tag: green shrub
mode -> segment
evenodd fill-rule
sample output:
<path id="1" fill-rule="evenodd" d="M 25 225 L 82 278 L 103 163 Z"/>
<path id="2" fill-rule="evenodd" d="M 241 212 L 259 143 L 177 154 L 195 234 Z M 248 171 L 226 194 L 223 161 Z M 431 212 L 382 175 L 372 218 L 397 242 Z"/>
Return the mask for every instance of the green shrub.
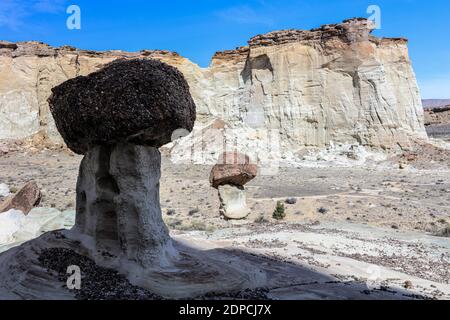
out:
<path id="1" fill-rule="evenodd" d="M 273 218 L 279 220 L 280 220 L 284 219 L 286 215 L 285 210 L 284 204 L 282 201 L 278 201 L 275 209 L 273 213 Z"/>

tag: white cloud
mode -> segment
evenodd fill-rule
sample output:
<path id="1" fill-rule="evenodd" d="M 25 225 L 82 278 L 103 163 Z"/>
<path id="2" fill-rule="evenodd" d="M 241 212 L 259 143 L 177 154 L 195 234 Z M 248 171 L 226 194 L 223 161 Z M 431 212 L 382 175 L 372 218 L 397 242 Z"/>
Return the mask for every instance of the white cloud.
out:
<path id="1" fill-rule="evenodd" d="M 422 98 L 425 99 L 450 99 L 450 75 L 446 76 L 436 76 L 435 78 L 423 79 L 418 80 Z"/>
<path id="2" fill-rule="evenodd" d="M 62 12 L 64 11 L 64 7 L 66 0 L 0 0 L 0 27 L 3 27 L 14 30 L 18 30 L 25 22 L 27 17 L 40 13 L 50 13 L 52 14 Z"/>
<path id="3" fill-rule="evenodd" d="M 67 0 L 36 0 L 38 1 L 33 1 L 35 2 L 33 6 L 36 11 L 46 13 L 57 13 L 61 12 L 65 10 L 65 6 L 64 5 L 66 1 Z"/>
<path id="4" fill-rule="evenodd" d="M 26 16 L 26 12 L 25 8 L 21 5 L 19 1 L 15 0 L 4 0 L 0 2 L 0 26 L 5 27 L 11 29 L 17 29 L 21 24 L 22 19 Z"/>
<path id="5" fill-rule="evenodd" d="M 271 26 L 276 23 L 272 16 L 260 10 L 254 9 L 246 5 L 241 6 L 237 6 L 224 9 L 220 11 L 216 12 L 216 15 L 221 18 L 235 23 L 244 24 L 255 24 Z"/>

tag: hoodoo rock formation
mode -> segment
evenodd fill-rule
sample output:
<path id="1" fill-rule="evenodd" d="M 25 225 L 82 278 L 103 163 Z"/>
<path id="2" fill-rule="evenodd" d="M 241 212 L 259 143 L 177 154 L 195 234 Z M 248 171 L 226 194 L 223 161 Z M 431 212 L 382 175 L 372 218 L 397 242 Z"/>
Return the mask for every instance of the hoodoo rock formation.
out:
<path id="1" fill-rule="evenodd" d="M 233 151 L 235 152 L 225 152 L 220 156 L 217 164 L 211 169 L 210 180 L 211 186 L 218 189 L 220 204 L 220 213 L 228 219 L 241 219 L 246 217 L 251 212 L 247 206 L 245 190 L 244 185 L 256 177 L 257 173 L 257 166 L 250 162 L 250 158 L 246 155 Z"/>
<path id="2" fill-rule="evenodd" d="M 77 153 L 85 154 L 80 167 L 77 185 L 76 221 L 75 230 L 81 234 L 92 239 L 95 247 L 95 254 L 104 251 L 139 263 L 144 266 L 164 262 L 164 256 L 172 251 L 168 231 L 162 219 L 159 198 L 159 188 L 161 157 L 158 148 L 170 141 L 173 131 L 180 128 L 191 132 L 195 118 L 195 105 L 190 95 L 188 86 L 182 74 L 174 68 L 155 60 L 123 60 L 110 63 L 103 69 L 88 76 L 80 76 L 55 87 L 49 101 L 56 124 L 69 148 Z"/>
<path id="3" fill-rule="evenodd" d="M 181 125 L 181 130 L 190 131 L 195 117 L 195 107 L 182 74 L 175 69 L 157 61 L 137 59 L 110 63 L 102 70 L 85 77 L 78 77 L 54 88 L 49 102 L 56 124 L 69 148 L 84 155 L 78 175 L 75 226 L 70 230 L 51 231 L 0 254 L 0 273 L 5 276 L 0 278 L 0 297 L 11 299 L 66 299 L 86 297 L 62 285 L 61 278 L 51 271 L 67 270 L 67 266 L 84 264 L 81 272 L 88 273 L 88 285 L 79 289 L 94 297 L 115 297 L 132 296 L 138 298 L 148 297 L 189 298 L 213 295 L 237 295 L 245 290 L 291 284 L 298 272 L 296 268 L 282 264 L 275 265 L 264 263 L 265 258 L 231 250 L 223 250 L 206 241 L 198 242 L 195 238 L 170 237 L 161 215 L 159 195 L 160 165 L 161 158 L 158 147 L 165 143 L 173 128 Z M 102 91 L 118 98 L 114 100 L 102 98 Z M 302 274 L 309 279 L 313 275 L 310 270 Z M 142 288 L 150 291 L 143 296 L 139 294 Z M 107 126 L 96 123 L 102 117 Z M 74 134 L 78 127 L 81 135 Z M 125 286 L 114 287 L 119 282 Z M 105 280 L 109 288 L 104 290 Z M 96 278 L 99 271 L 101 280 Z"/>
<path id="4" fill-rule="evenodd" d="M 23 138 L 40 132 L 54 142 L 61 141 L 52 120 L 47 101 L 52 87 L 79 75 L 86 75 L 119 58 L 134 59 L 157 59 L 175 67 L 184 74 L 197 108 L 197 126 L 202 126 L 220 117 L 231 128 L 251 129 L 260 128 L 277 131 L 280 139 L 281 149 L 295 151 L 306 146 L 325 146 L 331 143 L 346 143 L 386 149 L 406 146 L 417 138 L 426 138 L 419 90 L 408 53 L 407 40 L 398 38 L 376 38 L 370 34 L 373 28 L 372 22 L 364 19 L 351 19 L 339 24 L 328 25 L 308 31 L 300 30 L 277 31 L 251 38 L 247 46 L 215 54 L 209 67 L 202 68 L 175 53 L 164 51 L 144 51 L 129 53 L 119 51 L 97 52 L 80 50 L 70 47 L 54 48 L 38 42 L 0 43 L 0 138 Z"/>

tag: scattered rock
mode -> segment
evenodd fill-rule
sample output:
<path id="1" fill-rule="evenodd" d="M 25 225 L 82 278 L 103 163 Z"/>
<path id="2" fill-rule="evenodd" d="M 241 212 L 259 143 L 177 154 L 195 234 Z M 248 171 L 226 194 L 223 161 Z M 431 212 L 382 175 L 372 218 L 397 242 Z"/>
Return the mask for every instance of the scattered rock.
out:
<path id="1" fill-rule="evenodd" d="M 166 214 L 169 216 L 175 215 L 176 213 L 177 212 L 173 209 L 168 209 L 170 210 L 167 210 Z"/>
<path id="2" fill-rule="evenodd" d="M 13 195 L 6 198 L 0 205 L 0 213 L 5 212 L 11 209 L 20 210 L 26 215 L 31 211 L 33 207 L 39 205 L 41 198 L 41 193 L 36 183 L 34 182 L 28 182 L 25 186 L 21 188 L 18 192 Z"/>
<path id="3" fill-rule="evenodd" d="M 329 210 L 323 207 L 320 207 L 318 210 L 318 212 L 322 214 L 326 214 Z"/>
<path id="4" fill-rule="evenodd" d="M 11 186 L 10 189 L 10 193 L 16 193 L 19 189 L 13 186 Z"/>
<path id="5" fill-rule="evenodd" d="M 199 212 L 199 209 L 197 208 L 193 209 L 191 209 L 188 213 L 189 216 L 191 216 Z"/>
<path id="6" fill-rule="evenodd" d="M 399 162 L 399 169 L 406 169 L 408 165 L 406 164 L 408 163 L 403 162 Z"/>
<path id="7" fill-rule="evenodd" d="M 220 206 L 220 213 L 224 216 L 229 219 L 242 219 L 246 217 L 250 212 L 247 206 L 246 201 L 246 196 L 244 188 L 239 186 L 227 185 L 220 185 L 218 188 L 219 192 Z"/>
<path id="8" fill-rule="evenodd" d="M 411 289 L 413 286 L 411 281 L 407 280 L 406 282 L 405 280 L 403 287 L 406 289 Z"/>
<path id="9" fill-rule="evenodd" d="M 0 145 L 0 156 L 8 154 L 10 151 L 10 149 L 5 145 Z"/>
<path id="10" fill-rule="evenodd" d="M 295 198 L 287 198 L 285 201 L 285 203 L 289 204 L 293 205 L 291 204 L 295 204 L 297 203 L 297 199 Z"/>

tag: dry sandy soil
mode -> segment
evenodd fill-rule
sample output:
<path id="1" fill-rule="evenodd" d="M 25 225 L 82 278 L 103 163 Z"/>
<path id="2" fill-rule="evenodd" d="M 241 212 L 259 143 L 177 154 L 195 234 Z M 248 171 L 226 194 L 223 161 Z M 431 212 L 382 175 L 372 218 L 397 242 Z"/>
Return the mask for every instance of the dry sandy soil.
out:
<path id="1" fill-rule="evenodd" d="M 382 298 L 433 298 L 450 299 L 450 239 L 443 236 L 450 224 L 450 171 L 447 151 L 437 162 L 415 160 L 417 167 L 412 163 L 402 170 L 397 163 L 383 163 L 378 166 L 310 168 L 305 167 L 283 168 L 275 176 L 259 176 L 246 186 L 251 214 L 244 220 L 232 221 L 223 219 L 219 214 L 218 192 L 209 185 L 210 166 L 172 164 L 168 152 L 163 152 L 161 188 L 161 205 L 164 219 L 176 239 L 207 240 L 216 245 L 252 252 L 282 263 L 301 265 L 326 275 L 328 280 L 307 281 L 303 279 L 290 287 L 273 288 L 266 294 L 270 298 L 359 298 L 363 295 L 376 298 L 382 291 Z M 13 191 L 28 181 L 35 180 L 42 189 L 43 197 L 40 206 L 74 211 L 75 187 L 78 167 L 81 157 L 62 150 L 36 150 L 26 151 L 11 151 L 0 157 L 0 181 L 10 186 Z M 283 200 L 287 217 L 281 221 L 271 218 L 277 202 Z M 350 282 L 360 295 L 346 294 L 338 287 Z M 293 205 L 286 202 L 287 198 L 295 199 Z"/>
<path id="2" fill-rule="evenodd" d="M 175 165 L 165 153 L 162 162 L 161 197 L 161 206 L 165 220 L 171 228 L 183 230 L 211 230 L 254 222 L 274 222 L 272 214 L 278 201 L 295 198 L 296 204 L 285 203 L 287 222 L 302 222 L 315 223 L 325 221 L 345 221 L 402 230 L 416 230 L 432 233 L 439 232 L 450 220 L 450 170 L 442 167 L 436 170 L 431 168 L 418 170 L 411 166 L 403 170 L 387 166 L 374 167 L 280 168 L 277 175 L 269 176 L 259 176 L 246 185 L 249 206 L 252 213 L 243 221 L 226 221 L 219 214 L 219 202 L 217 190 L 210 187 L 208 179 L 211 167 L 198 165 Z M 34 152 L 12 152 L 6 155 L 0 156 L 0 182 L 5 183 L 14 191 L 30 180 L 36 181 L 42 190 L 43 196 L 40 206 L 66 210 L 75 208 L 75 186 L 81 156 L 64 151 L 43 150 Z"/>

